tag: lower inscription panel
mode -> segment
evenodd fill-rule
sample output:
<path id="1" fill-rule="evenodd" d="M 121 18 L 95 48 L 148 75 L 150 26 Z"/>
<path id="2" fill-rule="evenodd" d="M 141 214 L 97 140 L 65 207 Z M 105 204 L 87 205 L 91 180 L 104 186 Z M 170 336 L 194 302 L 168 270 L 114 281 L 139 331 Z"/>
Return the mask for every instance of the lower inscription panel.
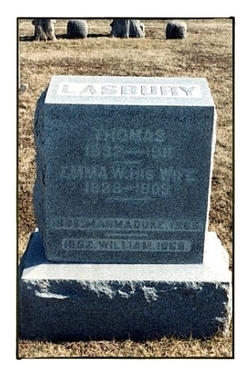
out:
<path id="1" fill-rule="evenodd" d="M 137 261 L 139 263 L 166 263 L 170 260 L 174 263 L 186 263 L 188 258 L 190 262 L 194 256 L 197 262 L 197 253 L 202 254 L 199 248 L 200 239 L 204 230 L 204 221 L 196 219 L 191 220 L 183 218 L 176 220 L 161 218 L 139 218 L 99 217 L 99 218 L 79 216 L 75 217 L 71 216 L 52 216 L 49 220 L 49 224 L 50 230 L 48 235 L 51 242 L 55 238 L 54 242 L 58 244 L 54 249 L 54 256 L 59 259 L 63 258 L 66 261 L 70 261 L 88 262 L 89 258 L 93 262 L 105 263 L 105 259 L 109 259 L 110 263 L 128 263 Z"/>

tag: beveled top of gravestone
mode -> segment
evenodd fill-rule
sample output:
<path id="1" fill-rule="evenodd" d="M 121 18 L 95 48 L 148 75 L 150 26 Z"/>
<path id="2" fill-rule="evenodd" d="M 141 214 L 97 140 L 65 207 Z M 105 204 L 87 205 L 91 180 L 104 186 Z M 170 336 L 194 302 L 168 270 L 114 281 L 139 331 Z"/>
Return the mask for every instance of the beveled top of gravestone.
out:
<path id="1" fill-rule="evenodd" d="M 92 76 L 53 76 L 51 80 L 47 94 L 45 103 L 52 104 L 82 104 L 125 105 L 143 105 L 158 106 L 162 105 L 183 106 L 214 106 L 213 102 L 206 78 L 175 78 L 153 77 L 138 77 Z"/>

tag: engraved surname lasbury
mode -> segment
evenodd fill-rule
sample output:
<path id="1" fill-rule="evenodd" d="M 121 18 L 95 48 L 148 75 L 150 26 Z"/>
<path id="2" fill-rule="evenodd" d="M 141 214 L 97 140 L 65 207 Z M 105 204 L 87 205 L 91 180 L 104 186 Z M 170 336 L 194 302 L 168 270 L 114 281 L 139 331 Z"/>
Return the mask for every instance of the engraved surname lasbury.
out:
<path id="1" fill-rule="evenodd" d="M 95 83 L 91 84 L 77 83 L 72 83 L 67 82 L 59 84 L 58 95 L 67 95 L 90 96 L 155 96 L 178 97 L 201 97 L 200 87 L 196 85 L 166 85 L 152 84 L 154 85 L 146 84 L 101 84 Z"/>

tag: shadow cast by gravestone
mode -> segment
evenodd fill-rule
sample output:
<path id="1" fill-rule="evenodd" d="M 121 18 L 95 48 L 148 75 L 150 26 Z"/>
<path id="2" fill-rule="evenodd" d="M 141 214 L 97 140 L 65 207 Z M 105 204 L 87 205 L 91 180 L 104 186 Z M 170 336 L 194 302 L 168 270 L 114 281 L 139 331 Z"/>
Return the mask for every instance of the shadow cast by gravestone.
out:
<path id="1" fill-rule="evenodd" d="M 19 271 L 20 275 L 21 275 L 24 268 L 29 268 L 37 266 L 41 264 L 50 264 L 51 262 L 46 260 L 44 248 L 41 239 L 40 234 L 38 231 L 34 231 L 30 237 L 29 242 L 27 248 L 28 251 L 24 253 L 20 261 Z"/>
<path id="2" fill-rule="evenodd" d="M 109 33 L 105 34 L 99 33 L 94 33 L 88 34 L 86 38 L 74 37 L 68 37 L 68 35 L 64 33 L 65 34 L 61 34 L 55 35 L 55 36 L 57 40 L 66 39 L 82 39 L 95 38 L 104 37 L 109 38 L 110 36 L 110 34 Z M 20 37 L 19 38 L 19 42 L 31 42 L 35 41 L 35 37 L 33 36 L 22 36 Z"/>
<path id="3" fill-rule="evenodd" d="M 30 42 L 35 41 L 35 37 L 33 36 L 21 36 L 23 37 L 19 37 L 19 42 Z"/>

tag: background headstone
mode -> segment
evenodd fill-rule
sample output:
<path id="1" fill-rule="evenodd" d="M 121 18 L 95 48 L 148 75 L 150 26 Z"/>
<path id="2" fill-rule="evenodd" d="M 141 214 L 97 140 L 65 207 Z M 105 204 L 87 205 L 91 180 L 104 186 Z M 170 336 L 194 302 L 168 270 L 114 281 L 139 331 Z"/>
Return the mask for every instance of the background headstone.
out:
<path id="1" fill-rule="evenodd" d="M 209 196 L 214 140 L 215 110 L 206 79 L 184 78 L 97 77 L 54 76 L 47 91 L 39 99 L 35 119 L 35 138 L 37 153 L 37 176 L 34 191 L 34 204 L 37 223 L 42 237 L 47 259 L 56 262 L 181 264 L 202 263 L 209 206 Z"/>
<path id="2" fill-rule="evenodd" d="M 129 19 L 114 19 L 110 25 L 112 29 L 110 35 L 112 37 L 128 38 L 130 37 L 134 38 L 145 37 L 145 29 L 144 24 L 141 24 L 139 20 Z"/>
<path id="3" fill-rule="evenodd" d="M 32 24 L 34 25 L 35 29 L 34 35 L 34 39 L 38 41 L 45 41 L 50 40 L 55 41 L 56 39 L 55 33 L 54 30 L 54 25 L 56 21 L 51 19 L 45 18 L 44 18 L 33 19 Z"/>
<path id="4" fill-rule="evenodd" d="M 186 23 L 178 21 L 169 21 L 166 26 L 166 38 L 169 39 L 181 39 L 186 38 L 187 31 L 187 27 Z"/>
<path id="5" fill-rule="evenodd" d="M 82 20 L 69 20 L 67 24 L 67 37 L 70 38 L 87 38 L 88 32 L 88 25 L 86 21 Z"/>

